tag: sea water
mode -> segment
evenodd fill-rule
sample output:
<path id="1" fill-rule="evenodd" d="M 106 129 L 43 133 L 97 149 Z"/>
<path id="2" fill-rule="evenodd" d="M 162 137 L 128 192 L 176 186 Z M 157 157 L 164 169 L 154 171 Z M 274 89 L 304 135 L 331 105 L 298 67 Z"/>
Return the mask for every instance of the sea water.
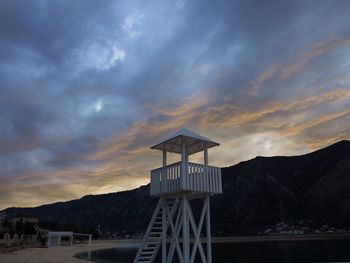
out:
<path id="1" fill-rule="evenodd" d="M 274 262 L 279 263 L 300 263 L 323 262 L 350 262 L 350 240 L 316 240 L 311 241 L 265 242 L 228 243 L 216 243 L 212 245 L 213 263 L 270 263 Z M 136 245 L 129 245 L 125 244 L 112 249 L 107 249 L 77 254 L 76 257 L 83 259 L 88 259 L 93 262 L 104 263 L 132 263 L 137 251 Z M 159 254 L 156 262 L 161 262 Z M 195 262 L 201 262 L 199 256 Z"/>

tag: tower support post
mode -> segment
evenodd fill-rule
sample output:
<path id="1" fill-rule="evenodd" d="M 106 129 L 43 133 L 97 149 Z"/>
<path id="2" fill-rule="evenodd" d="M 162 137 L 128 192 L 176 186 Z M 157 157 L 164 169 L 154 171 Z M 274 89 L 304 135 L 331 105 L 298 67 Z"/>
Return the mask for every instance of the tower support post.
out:
<path id="1" fill-rule="evenodd" d="M 203 206 L 200 212 L 199 220 L 198 223 L 193 214 L 188 195 L 182 195 L 178 197 L 180 199 L 178 209 L 172 214 L 166 199 L 167 198 L 162 198 L 163 202 L 162 223 L 162 263 L 169 263 L 173 262 L 174 253 L 176 252 L 180 263 L 194 263 L 197 254 L 199 254 L 202 263 L 212 263 L 211 244 L 210 215 L 210 203 L 209 195 L 201 198 Z M 201 233 L 205 233 L 206 239 L 206 254 L 201 239 Z M 170 231 L 171 237 L 169 246 L 167 246 L 167 228 Z M 180 238 L 182 233 L 182 246 L 180 246 Z M 191 232 L 193 236 L 193 244 L 191 244 Z M 205 223 L 206 228 L 203 227 Z"/>
<path id="2" fill-rule="evenodd" d="M 207 241 L 206 239 L 207 247 L 207 261 L 208 263 L 212 263 L 212 253 L 211 248 L 212 250 L 211 243 L 211 231 L 210 214 L 210 200 L 209 195 L 205 198 L 206 206 L 206 233 Z"/>
<path id="3" fill-rule="evenodd" d="M 188 200 L 187 195 L 183 195 L 182 198 L 182 215 L 183 223 L 182 221 L 183 227 L 183 232 L 182 236 L 183 240 L 183 258 L 184 263 L 189 263 L 190 257 L 190 239 L 189 234 L 190 236 L 189 229 L 189 218 L 188 214 L 187 205 Z"/>
<path id="4" fill-rule="evenodd" d="M 166 202 L 167 202 L 165 198 L 162 198 L 162 262 L 165 263 L 167 258 L 167 248 L 166 243 L 167 233 L 167 217 L 166 212 L 167 206 Z"/>

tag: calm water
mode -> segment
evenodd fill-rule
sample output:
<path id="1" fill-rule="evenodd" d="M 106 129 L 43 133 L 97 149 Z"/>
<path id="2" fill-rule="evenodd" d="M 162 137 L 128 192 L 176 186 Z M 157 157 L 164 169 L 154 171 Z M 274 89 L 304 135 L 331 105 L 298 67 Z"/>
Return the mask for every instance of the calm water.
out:
<path id="1" fill-rule="evenodd" d="M 299 262 L 303 263 L 310 262 L 350 262 L 350 240 L 324 240 L 320 241 L 303 241 L 281 242 L 232 243 L 218 244 L 213 244 L 213 263 L 263 263 L 267 262 L 290 263 Z M 134 257 L 136 253 L 137 249 L 135 245 L 127 245 L 116 248 L 90 252 L 91 261 L 101 263 L 132 263 Z M 88 252 L 76 255 L 83 259 L 88 259 Z M 157 262 L 160 262 L 158 258 Z"/>

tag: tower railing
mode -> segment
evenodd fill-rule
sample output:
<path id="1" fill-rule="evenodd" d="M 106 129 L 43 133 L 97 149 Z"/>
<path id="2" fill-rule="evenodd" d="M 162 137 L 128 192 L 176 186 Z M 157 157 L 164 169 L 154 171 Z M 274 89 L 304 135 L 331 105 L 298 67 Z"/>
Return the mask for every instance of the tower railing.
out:
<path id="1" fill-rule="evenodd" d="M 217 194 L 222 193 L 221 169 L 218 167 L 204 165 L 191 162 L 177 162 L 151 171 L 151 195 L 157 195 L 187 191 L 209 193 Z"/>

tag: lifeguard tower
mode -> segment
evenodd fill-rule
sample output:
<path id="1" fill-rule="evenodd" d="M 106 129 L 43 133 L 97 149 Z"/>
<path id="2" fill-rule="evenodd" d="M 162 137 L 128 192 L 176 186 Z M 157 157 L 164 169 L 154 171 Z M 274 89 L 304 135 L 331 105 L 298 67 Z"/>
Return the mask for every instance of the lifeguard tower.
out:
<path id="1" fill-rule="evenodd" d="M 134 263 L 153 263 L 156 257 L 158 252 L 161 248 L 162 263 L 171 263 L 176 256 L 179 263 L 193 263 L 197 254 L 203 263 L 212 263 L 211 244 L 210 213 L 210 196 L 222 193 L 221 171 L 219 167 L 208 166 L 208 149 L 220 144 L 209 139 L 199 135 L 187 129 L 183 129 L 150 148 L 163 151 L 163 163 L 162 167 L 151 171 L 151 181 L 150 194 L 153 196 L 159 196 L 160 198 L 145 234 L 141 245 L 134 260 Z M 195 219 L 190 203 L 191 199 L 197 199 L 202 200 L 202 208 L 199 217 L 199 221 Z M 194 163 L 188 161 L 188 156 L 202 151 L 204 152 L 203 164 Z M 167 152 L 181 154 L 181 161 L 167 165 Z M 201 232 L 205 233 L 206 245 L 206 249 L 202 247 Z M 190 239 L 192 239 L 193 243 L 191 246 Z M 205 231 L 203 226 L 205 223 Z"/>

